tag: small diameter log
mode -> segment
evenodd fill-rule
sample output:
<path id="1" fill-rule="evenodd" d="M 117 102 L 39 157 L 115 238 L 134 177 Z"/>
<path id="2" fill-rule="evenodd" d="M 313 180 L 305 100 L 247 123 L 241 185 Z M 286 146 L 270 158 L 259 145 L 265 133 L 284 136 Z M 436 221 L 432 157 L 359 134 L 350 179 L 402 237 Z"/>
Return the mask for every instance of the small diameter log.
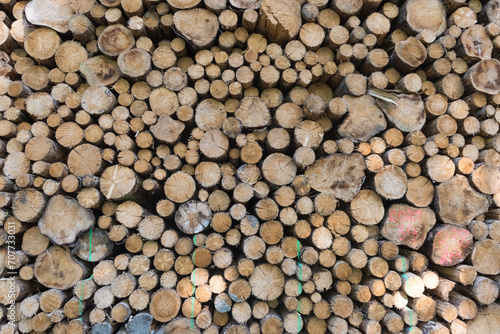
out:
<path id="1" fill-rule="evenodd" d="M 387 239 L 398 245 L 404 245 L 416 250 L 420 248 L 426 240 L 427 234 L 433 227 L 437 221 L 434 212 L 428 208 L 417 208 L 402 204 L 394 204 L 390 206 L 388 216 L 384 222 L 380 233 Z"/>
<path id="2" fill-rule="evenodd" d="M 69 244 L 75 241 L 78 234 L 93 227 L 95 223 L 95 218 L 92 213 L 84 208 L 74 199 L 60 195 L 55 195 L 48 202 L 45 211 L 38 224 L 40 232 L 48 237 L 57 245 Z"/>
<path id="3" fill-rule="evenodd" d="M 91 242 L 90 231 L 88 231 L 79 236 L 76 242 L 75 249 L 75 254 L 81 259 L 86 261 L 97 262 L 102 260 L 108 257 L 113 251 L 114 247 L 114 243 L 109 239 L 108 234 L 104 231 L 100 229 L 94 228 L 92 231 L 92 240 Z"/>
<path id="4" fill-rule="evenodd" d="M 473 238 L 471 233 L 467 229 L 458 227 L 451 225 L 442 225 L 434 228 L 429 234 L 427 238 L 427 250 L 430 255 L 431 261 L 442 266 L 452 266 L 461 263 L 472 251 Z"/>

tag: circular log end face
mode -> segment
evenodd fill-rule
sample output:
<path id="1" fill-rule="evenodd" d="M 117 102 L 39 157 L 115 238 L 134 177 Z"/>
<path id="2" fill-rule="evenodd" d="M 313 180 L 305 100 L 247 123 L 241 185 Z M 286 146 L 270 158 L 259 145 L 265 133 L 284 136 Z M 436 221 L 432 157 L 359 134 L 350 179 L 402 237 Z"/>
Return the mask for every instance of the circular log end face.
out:
<path id="1" fill-rule="evenodd" d="M 49 28 L 37 28 L 29 33 L 25 38 L 24 47 L 27 53 L 32 57 L 36 59 L 43 60 L 51 58 L 55 53 L 61 41 L 61 39 L 57 33 L 57 32 Z"/>
<path id="2" fill-rule="evenodd" d="M 180 171 L 173 174 L 169 177 L 165 183 L 164 191 L 168 199 L 176 203 L 183 203 L 187 201 L 193 197 L 195 193 L 196 189 L 196 184 L 193 178 L 188 174 L 184 172 Z"/>
<path id="3" fill-rule="evenodd" d="M 137 177 L 134 171 L 130 168 L 119 165 L 115 165 L 107 168 L 101 175 L 100 184 L 100 189 L 104 196 L 108 199 L 120 199 L 128 195 L 133 189 L 137 182 Z"/>
<path id="4" fill-rule="evenodd" d="M 284 154 L 280 153 L 275 153 L 268 156 L 264 161 L 262 165 L 262 169 L 263 175 L 270 183 L 281 186 L 288 184 L 292 182 L 296 175 L 297 170 L 297 166 L 290 157 Z"/>
<path id="5" fill-rule="evenodd" d="M 82 177 L 86 175 L 95 175 L 99 170 L 101 168 L 102 160 L 101 152 L 99 148 L 93 145 L 89 144 L 83 144 L 76 147 L 72 150 L 68 156 L 68 168 L 71 173 L 78 177 Z"/>
<path id="6" fill-rule="evenodd" d="M 474 66 L 470 70 L 470 75 L 473 86 L 479 91 L 487 94 L 494 95 L 500 93 L 500 61 L 493 59 L 488 59 L 480 62 Z"/>
<path id="7" fill-rule="evenodd" d="M 47 250 L 36 258 L 34 269 L 34 275 L 38 282 L 49 288 L 59 289 L 64 290 L 73 287 L 81 278 L 83 274 L 83 269 L 72 257 L 68 251 L 61 247 L 53 246 Z"/>
<path id="8" fill-rule="evenodd" d="M 407 177 L 405 173 L 401 168 L 397 166 L 391 165 L 382 168 L 375 176 L 375 187 L 381 196 L 387 199 L 393 200 L 398 199 L 403 197 L 406 192 L 407 188 Z"/>
<path id="9" fill-rule="evenodd" d="M 87 59 L 86 61 L 80 63 L 79 68 L 80 72 L 84 75 L 87 81 L 91 85 L 110 85 L 114 83 L 121 77 L 121 73 L 116 61 L 106 56 L 101 55 Z"/>
<path id="10" fill-rule="evenodd" d="M 438 36 L 446 29 L 446 12 L 442 2 L 439 0 L 410 0 L 406 6 L 406 20 L 412 29 L 418 32 L 425 30 L 429 30 L 433 32 Z"/>
<path id="11" fill-rule="evenodd" d="M 472 234 L 466 229 L 450 225 L 439 231 L 435 236 L 433 242 L 432 256 L 431 260 L 435 263 L 442 266 L 451 266 L 460 263 L 472 252 L 473 238 Z"/>
<path id="12" fill-rule="evenodd" d="M 196 234 L 201 232 L 206 229 L 209 225 L 212 218 L 213 213 L 208 204 L 202 202 L 196 201 L 189 201 L 189 202 L 182 204 L 177 211 L 175 217 L 175 221 L 177 225 L 184 233 L 189 234 Z"/>
<path id="13" fill-rule="evenodd" d="M 156 292 L 152 296 L 150 304 L 149 309 L 154 319 L 160 322 L 166 322 L 172 320 L 178 313 L 180 309 L 181 304 L 181 300 L 178 294 L 174 290 L 170 289 L 161 289 Z"/>
<path id="14" fill-rule="evenodd" d="M 283 290 L 285 282 L 283 274 L 281 270 L 276 266 L 268 264 L 263 264 L 256 267 L 254 271 L 250 277 L 249 282 L 252 288 L 252 294 L 258 298 L 265 301 L 277 299 L 281 294 Z"/>
<path id="15" fill-rule="evenodd" d="M 101 34 L 98 39 L 98 46 L 101 51 L 105 54 L 109 56 L 118 56 L 122 53 L 132 48 L 135 42 L 134 36 L 130 30 L 120 24 L 116 24 L 107 27 Z"/>
<path id="16" fill-rule="evenodd" d="M 205 47 L 212 43 L 217 35 L 219 27 L 219 22 L 216 15 L 205 9 L 198 8 L 194 9 L 177 11 L 173 17 L 175 28 L 188 40 L 192 42 L 193 46 L 197 49 Z"/>
<path id="17" fill-rule="evenodd" d="M 388 215 L 381 230 L 381 234 L 387 239 L 398 245 L 404 245 L 414 249 L 419 249 L 423 244 L 429 231 L 436 224 L 436 218 L 434 212 L 428 208 L 418 208 L 403 204 L 392 204 L 388 211 Z"/>
<path id="18" fill-rule="evenodd" d="M 477 242 L 474 246 L 474 249 L 471 257 L 473 265 L 479 273 L 486 275 L 496 275 L 500 274 L 500 244 L 497 240 L 486 239 Z"/>

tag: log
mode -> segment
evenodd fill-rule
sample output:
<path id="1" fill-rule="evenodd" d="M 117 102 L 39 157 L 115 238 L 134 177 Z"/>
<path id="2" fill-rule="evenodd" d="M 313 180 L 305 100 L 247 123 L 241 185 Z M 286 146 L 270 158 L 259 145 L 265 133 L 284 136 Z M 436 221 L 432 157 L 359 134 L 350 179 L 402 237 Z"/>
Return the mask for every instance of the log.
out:
<path id="1" fill-rule="evenodd" d="M 382 112 L 375 104 L 375 100 L 371 97 L 366 95 L 359 97 L 343 96 L 347 104 L 348 115 L 339 128 L 339 134 L 343 137 L 349 138 L 353 140 L 366 141 L 372 137 L 386 129 L 387 124 Z M 371 120 L 369 123 L 362 120 L 366 118 Z"/>
<path id="2" fill-rule="evenodd" d="M 175 27 L 184 38 L 189 41 L 191 46 L 196 50 L 204 48 L 209 48 L 213 44 L 219 28 L 219 23 L 215 14 L 205 9 L 199 9 L 180 10 L 174 13 L 173 19 Z M 189 24 L 194 19 L 197 24 L 195 25 Z"/>
<path id="3" fill-rule="evenodd" d="M 417 208 L 402 204 L 394 204 L 390 206 L 388 213 L 388 217 L 384 220 L 381 234 L 387 239 L 398 245 L 404 245 L 416 250 L 420 248 L 424 243 L 428 233 L 434 226 L 436 222 L 436 218 L 434 212 L 428 208 Z"/>
<path id="4" fill-rule="evenodd" d="M 92 213 L 85 209 L 73 199 L 60 195 L 56 195 L 49 200 L 42 217 L 40 218 L 39 225 L 40 233 L 50 238 L 55 244 L 60 245 L 71 243 L 75 241 L 78 234 L 93 227 L 95 223 L 95 219 Z"/>
<path id="5" fill-rule="evenodd" d="M 465 226 L 475 217 L 485 212 L 488 206 L 488 201 L 485 196 L 473 190 L 466 178 L 461 175 L 455 175 L 455 176 L 437 186 L 435 196 L 436 213 L 443 222 L 455 224 L 461 226 Z"/>
<path id="6" fill-rule="evenodd" d="M 495 59 L 484 59 L 474 65 L 475 66 L 470 67 L 464 75 L 464 85 L 469 89 L 473 89 L 480 92 L 492 95 L 500 93 L 500 88 L 494 78 L 500 67 L 500 62 Z"/>
<path id="7" fill-rule="evenodd" d="M 256 28 L 257 32 L 267 37 L 272 42 L 280 44 L 284 44 L 297 36 L 301 26 L 301 12 L 300 5 L 294 2 L 278 1 L 263 0 L 260 5 L 260 13 Z"/>
<path id="8" fill-rule="evenodd" d="M 438 1 L 407 0 L 401 8 L 398 20 L 403 28 L 408 31 L 409 34 L 415 34 L 423 32 L 426 32 L 430 34 L 435 38 L 441 35 L 446 29 L 446 12 L 442 3 Z M 419 15 L 423 10 L 429 13 L 433 13 L 428 18 L 424 18 Z"/>
<path id="9" fill-rule="evenodd" d="M 62 289 L 64 290 L 72 287 L 86 275 L 87 271 L 83 266 L 72 257 L 70 253 L 63 248 L 58 246 L 52 246 L 41 254 L 37 256 L 34 267 L 34 274 L 36 279 L 45 286 L 55 289 Z"/>
<path id="10" fill-rule="evenodd" d="M 430 258 L 434 263 L 443 266 L 452 266 L 461 263 L 472 251 L 472 234 L 466 229 L 450 225 L 436 226 L 428 235 Z"/>
<path id="11" fill-rule="evenodd" d="M 335 197 L 344 201 L 351 201 L 359 192 L 364 176 L 364 160 L 360 154 L 356 153 L 348 155 L 335 153 L 325 158 L 319 159 L 305 170 L 305 174 L 308 178 L 312 188 L 318 191 L 334 195 Z"/>

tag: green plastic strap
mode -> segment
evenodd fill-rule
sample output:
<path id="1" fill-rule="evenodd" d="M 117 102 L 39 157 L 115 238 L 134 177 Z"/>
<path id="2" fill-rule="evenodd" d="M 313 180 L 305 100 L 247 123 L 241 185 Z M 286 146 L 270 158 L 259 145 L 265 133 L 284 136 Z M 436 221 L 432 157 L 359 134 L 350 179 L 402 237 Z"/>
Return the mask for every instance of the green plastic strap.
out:
<path id="1" fill-rule="evenodd" d="M 406 272 L 405 257 L 403 256 L 402 258 L 403 272 L 404 274 Z"/>
<path id="2" fill-rule="evenodd" d="M 193 282 L 192 280 L 193 286 L 193 293 L 191 309 L 191 322 L 190 327 L 193 328 L 194 326 L 194 305 L 195 283 L 195 270 L 193 270 Z"/>
<path id="3" fill-rule="evenodd" d="M 297 240 L 297 264 L 299 268 L 298 279 L 299 277 L 298 285 L 299 295 L 302 294 L 303 289 L 301 281 L 302 279 L 302 265 L 299 261 L 300 261 L 300 253 L 301 245 L 299 240 Z M 302 321 L 300 314 L 301 313 L 297 313 L 298 318 L 297 330 L 300 332 L 302 325 L 301 323 Z M 298 301 L 298 303 L 297 312 L 300 312 L 300 301 Z"/>
<path id="4" fill-rule="evenodd" d="M 195 269 L 193 269 L 192 278 L 193 289 L 193 293 L 191 309 L 191 320 L 190 327 L 193 328 L 194 328 L 194 298 L 196 289 L 195 286 Z M 194 265 L 195 261 L 195 252 L 193 251 L 192 260 Z M 194 245 L 196 246 L 196 235 L 194 235 L 193 240 Z"/>
<path id="5" fill-rule="evenodd" d="M 93 279 L 93 275 L 91 275 L 91 277 L 87 279 L 82 281 L 81 294 L 80 293 L 79 304 L 79 316 L 81 316 L 83 312 L 83 301 L 84 287 L 85 281 Z M 92 229 L 90 229 L 89 232 L 89 252 L 88 261 L 91 262 L 92 260 L 92 251 L 91 253 L 92 247 Z"/>

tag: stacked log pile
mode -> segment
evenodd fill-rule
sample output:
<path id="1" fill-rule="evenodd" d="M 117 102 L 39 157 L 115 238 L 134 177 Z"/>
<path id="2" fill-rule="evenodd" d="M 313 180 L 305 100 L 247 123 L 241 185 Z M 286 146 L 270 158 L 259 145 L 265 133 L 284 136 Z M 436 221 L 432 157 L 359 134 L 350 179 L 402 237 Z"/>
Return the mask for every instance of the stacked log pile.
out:
<path id="1" fill-rule="evenodd" d="M 165 0 L 0 0 L 0 226 L 0 334 L 15 333 L 248 333 L 433 334 L 500 333 L 500 91 L 500 1 L 458 0 Z"/>

